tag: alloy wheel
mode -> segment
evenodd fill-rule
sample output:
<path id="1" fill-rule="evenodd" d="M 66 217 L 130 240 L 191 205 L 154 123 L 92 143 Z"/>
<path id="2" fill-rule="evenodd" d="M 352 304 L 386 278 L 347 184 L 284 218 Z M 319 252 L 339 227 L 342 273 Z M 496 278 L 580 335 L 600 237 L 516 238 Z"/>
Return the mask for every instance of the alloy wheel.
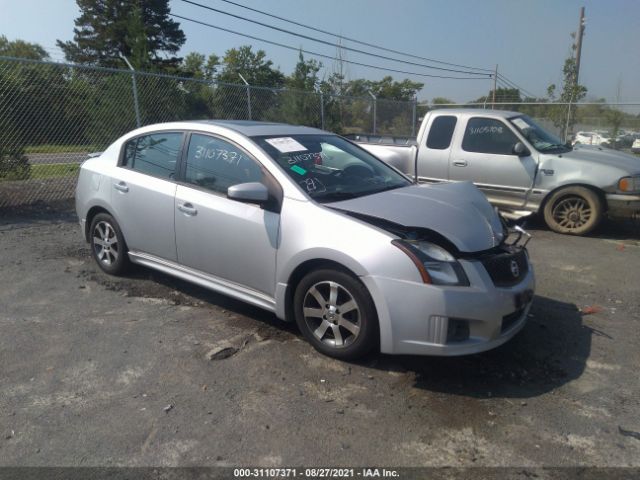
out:
<path id="1" fill-rule="evenodd" d="M 567 229 L 576 229 L 581 227 L 588 223 L 592 215 L 591 207 L 585 199 L 575 196 L 571 196 L 560 200 L 554 207 L 552 213 L 554 221 L 560 226 Z"/>
<path id="2" fill-rule="evenodd" d="M 119 255 L 119 244 L 115 230 L 112 225 L 105 221 L 101 221 L 95 224 L 93 235 L 93 247 L 98 261 L 108 266 L 110 266 L 116 262 L 117 262 Z"/>
<path id="3" fill-rule="evenodd" d="M 353 296 L 345 287 L 334 281 L 323 281 L 315 284 L 309 288 L 304 297 L 303 304 L 303 314 L 305 322 L 317 340 L 334 348 L 342 348 L 350 345 L 358 338 L 361 328 L 361 314 L 359 306 Z"/>

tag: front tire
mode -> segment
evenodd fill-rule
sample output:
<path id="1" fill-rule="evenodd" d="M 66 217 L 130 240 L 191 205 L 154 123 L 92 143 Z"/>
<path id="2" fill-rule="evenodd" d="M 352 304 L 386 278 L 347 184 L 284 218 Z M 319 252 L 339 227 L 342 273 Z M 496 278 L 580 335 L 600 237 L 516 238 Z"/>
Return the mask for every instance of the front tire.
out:
<path id="1" fill-rule="evenodd" d="M 90 226 L 90 243 L 92 256 L 100 268 L 106 273 L 113 275 L 120 275 L 124 273 L 129 266 L 129 262 L 126 244 L 119 225 L 111 215 L 104 213 L 99 213 L 93 219 Z"/>
<path id="2" fill-rule="evenodd" d="M 373 302 L 366 288 L 359 280 L 344 272 L 332 269 L 322 269 L 307 274 L 300 282 L 296 289 L 294 297 L 294 307 L 296 323 L 307 340 L 319 351 L 328 356 L 344 360 L 352 360 L 363 356 L 371 351 L 378 343 L 378 321 Z"/>
<path id="3" fill-rule="evenodd" d="M 561 189 L 551 195 L 544 208 L 544 219 L 549 228 L 557 233 L 576 235 L 585 235 L 594 230 L 602 220 L 604 213 L 604 207 L 601 198 L 593 191 L 584 187 L 575 186 Z"/>

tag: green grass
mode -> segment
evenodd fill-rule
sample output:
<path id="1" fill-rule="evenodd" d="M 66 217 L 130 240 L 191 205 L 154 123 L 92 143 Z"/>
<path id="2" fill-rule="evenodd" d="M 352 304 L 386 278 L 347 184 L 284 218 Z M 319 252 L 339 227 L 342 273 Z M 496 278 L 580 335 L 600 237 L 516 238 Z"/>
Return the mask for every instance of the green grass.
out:
<path id="1" fill-rule="evenodd" d="M 60 164 L 39 164 L 31 165 L 30 176 L 31 179 L 40 179 L 72 176 L 76 175 L 80 167 L 80 163 L 64 163 Z"/>
<path id="2" fill-rule="evenodd" d="M 79 153 L 100 151 L 104 149 L 94 145 L 55 145 L 46 144 L 42 145 L 27 146 L 24 150 L 25 154 L 38 154 L 61 153 Z"/>

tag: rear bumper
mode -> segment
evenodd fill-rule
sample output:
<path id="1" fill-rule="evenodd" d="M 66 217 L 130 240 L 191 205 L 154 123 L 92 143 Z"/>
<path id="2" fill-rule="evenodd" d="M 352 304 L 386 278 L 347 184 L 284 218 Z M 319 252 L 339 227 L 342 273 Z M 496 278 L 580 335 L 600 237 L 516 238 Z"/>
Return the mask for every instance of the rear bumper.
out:
<path id="1" fill-rule="evenodd" d="M 640 218 L 640 195 L 609 194 L 607 194 L 606 198 L 608 209 L 608 216 L 615 218 Z"/>

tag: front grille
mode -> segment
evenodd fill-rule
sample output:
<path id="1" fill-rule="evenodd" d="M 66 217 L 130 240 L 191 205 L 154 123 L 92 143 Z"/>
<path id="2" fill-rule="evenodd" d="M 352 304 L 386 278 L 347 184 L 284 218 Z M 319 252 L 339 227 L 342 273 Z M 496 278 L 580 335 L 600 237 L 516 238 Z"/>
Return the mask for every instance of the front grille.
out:
<path id="1" fill-rule="evenodd" d="M 482 263 L 492 280 L 495 286 L 500 287 L 509 287 L 517 284 L 525 277 L 528 272 L 528 263 L 526 253 L 524 249 L 520 249 L 510 252 L 508 251 L 481 259 Z"/>
<path id="2" fill-rule="evenodd" d="M 525 310 L 526 309 L 522 308 L 510 314 L 504 316 L 502 320 L 501 333 L 503 333 L 510 329 L 522 316 Z"/>

